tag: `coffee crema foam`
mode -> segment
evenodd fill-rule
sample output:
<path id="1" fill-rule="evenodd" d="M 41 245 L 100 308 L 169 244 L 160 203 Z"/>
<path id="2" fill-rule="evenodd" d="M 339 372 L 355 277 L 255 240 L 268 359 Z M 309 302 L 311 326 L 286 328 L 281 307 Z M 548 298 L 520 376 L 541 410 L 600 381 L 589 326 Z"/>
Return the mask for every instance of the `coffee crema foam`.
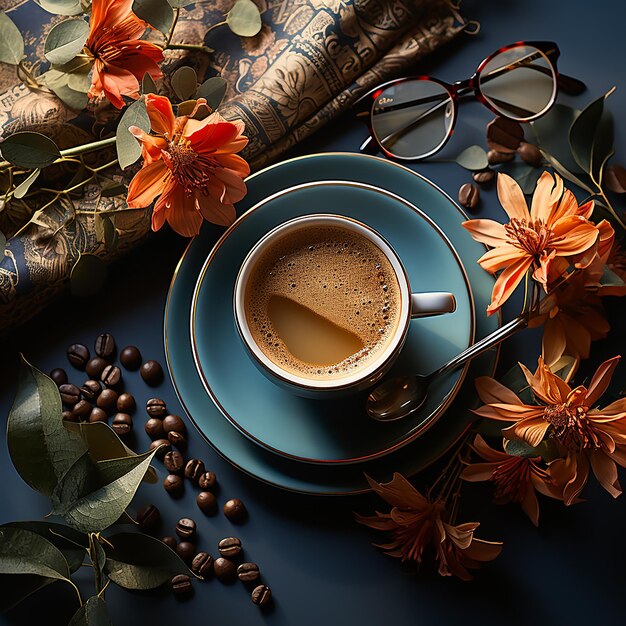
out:
<path id="1" fill-rule="evenodd" d="M 395 333 L 400 311 L 400 289 L 393 267 L 382 251 L 367 238 L 341 227 L 307 226 L 287 234 L 268 247 L 251 271 L 245 295 L 247 322 L 255 342 L 269 359 L 287 371 L 306 378 L 319 379 L 340 378 L 365 367 L 383 350 Z"/>

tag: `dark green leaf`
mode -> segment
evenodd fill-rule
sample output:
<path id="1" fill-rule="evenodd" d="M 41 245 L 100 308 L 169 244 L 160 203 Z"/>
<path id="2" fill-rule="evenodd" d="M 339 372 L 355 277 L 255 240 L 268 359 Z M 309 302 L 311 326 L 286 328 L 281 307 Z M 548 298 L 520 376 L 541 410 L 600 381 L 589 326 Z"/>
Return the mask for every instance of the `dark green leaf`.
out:
<path id="1" fill-rule="evenodd" d="M 133 12 L 151 26 L 166 35 L 169 31 L 172 25 L 174 15 L 173 10 L 167 0 L 134 0 L 132 7 Z"/>
<path id="2" fill-rule="evenodd" d="M 498 171 L 503 172 L 515 179 L 522 189 L 523 193 L 528 195 L 533 193 L 535 189 L 537 181 L 542 171 L 540 168 L 536 168 L 522 161 L 512 161 L 498 165 Z"/>
<path id="3" fill-rule="evenodd" d="M 481 419 L 477 424 L 476 428 L 476 432 L 484 437 L 502 437 L 502 429 L 507 427 L 510 423 L 495 420 L 487 419 Z"/>
<path id="4" fill-rule="evenodd" d="M 626 193 L 626 168 L 617 164 L 605 168 L 603 175 L 603 181 L 607 188 L 615 193 L 622 194 Z"/>
<path id="5" fill-rule="evenodd" d="M 0 574 L 0 612 L 4 612 L 18 605 L 29 596 L 39 590 L 58 581 L 53 578 L 47 578 L 31 574 L 16 575 L 6 574 Z"/>
<path id="6" fill-rule="evenodd" d="M 15 189 L 13 193 L 14 197 L 19 199 L 23 197 L 28 191 L 30 187 L 35 181 L 38 177 L 41 171 L 38 167 L 32 171 Z"/>
<path id="7" fill-rule="evenodd" d="M 68 470 L 60 480 L 51 496 L 52 510 L 53 514 L 63 515 L 68 508 L 75 502 L 87 494 L 97 490 L 101 486 L 100 478 L 95 463 L 94 464 L 86 451 Z M 85 530 L 81 529 L 84 532 L 89 532 L 89 529 Z"/>
<path id="8" fill-rule="evenodd" d="M 81 93 L 87 94 L 91 87 L 91 79 L 88 72 L 75 72 L 68 75 L 68 79 L 67 86 L 72 90 Z"/>
<path id="9" fill-rule="evenodd" d="M 599 281 L 600 285 L 605 286 L 609 286 L 613 287 L 620 286 L 624 286 L 624 281 L 614 272 L 613 272 L 606 264 L 603 269 L 603 273 Z"/>
<path id="10" fill-rule="evenodd" d="M 118 241 L 118 237 L 116 229 L 112 219 L 108 216 L 104 216 L 103 221 L 104 243 L 107 250 L 111 250 L 115 249 Z"/>
<path id="11" fill-rule="evenodd" d="M 6 237 L 3 232 L 0 231 L 0 257 L 4 257 L 4 252 L 6 248 L 6 241 L 7 243 Z"/>
<path id="12" fill-rule="evenodd" d="M 83 9 L 80 0 L 36 0 L 37 3 L 45 10 L 53 14 L 69 16 L 74 16 L 83 13 Z"/>
<path id="13" fill-rule="evenodd" d="M 136 126 L 146 133 L 150 131 L 150 122 L 143 99 L 140 99 L 130 105 L 125 111 L 121 118 L 117 128 L 116 137 L 116 145 L 118 161 L 122 169 L 124 169 L 138 160 L 141 155 L 141 147 L 136 138 L 132 135 L 128 129 L 132 126 Z"/>
<path id="14" fill-rule="evenodd" d="M 22 35 L 17 27 L 14 23 L 8 16 L 4 10 L 0 14 L 0 62 L 17 65 L 24 56 L 24 40 Z"/>
<path id="15" fill-rule="evenodd" d="M 89 541 L 90 545 L 89 550 L 89 554 L 93 565 L 96 593 L 100 593 L 104 587 L 106 582 L 105 580 L 104 569 L 106 561 L 106 555 L 102 546 L 94 534 L 89 534 Z"/>
<path id="16" fill-rule="evenodd" d="M 81 606 L 71 619 L 68 626 L 112 626 L 111 620 L 106 603 L 102 598 L 96 595 L 88 599 L 82 607 Z"/>
<path id="17" fill-rule="evenodd" d="M 157 87 L 153 79 L 147 72 L 142 79 L 142 93 L 145 94 L 151 93 L 156 94 L 158 93 Z"/>
<path id="18" fill-rule="evenodd" d="M 525 458 L 541 456 L 541 452 L 539 448 L 532 447 L 525 442 L 520 440 L 505 440 L 504 447 L 506 453 L 512 456 L 527 457 Z"/>
<path id="19" fill-rule="evenodd" d="M 174 8 L 183 8 L 194 4 L 198 1 L 196 0 L 168 0 L 169 4 Z"/>
<path id="20" fill-rule="evenodd" d="M 198 86 L 197 81 L 197 75 L 194 69 L 188 66 L 182 66 L 175 71 L 171 79 L 171 85 L 175 93 L 182 102 L 193 97 L 196 92 Z"/>
<path id="21" fill-rule="evenodd" d="M 237 0 L 235 4 L 226 17 L 227 24 L 234 34 L 245 37 L 252 37 L 259 33 L 262 27 L 262 23 L 258 7 L 252 0 Z"/>
<path id="22" fill-rule="evenodd" d="M 46 167 L 56 161 L 60 156 L 59 149 L 53 140 L 40 133 L 29 131 L 21 131 L 9 135 L 0 145 L 0 151 L 6 160 L 20 167 L 31 169 Z"/>
<path id="23" fill-rule="evenodd" d="M 515 365 L 502 376 L 499 380 L 501 384 L 507 387 L 518 395 L 522 401 L 527 404 L 535 404 L 534 398 L 531 390 L 521 369 L 518 365 Z"/>
<path id="24" fill-rule="evenodd" d="M 89 34 L 89 26 L 82 18 L 70 18 L 62 21 L 53 26 L 49 32 L 45 42 L 44 51 L 46 59 L 52 63 L 59 64 L 67 63 L 76 57 L 82 50 Z"/>
<path id="25" fill-rule="evenodd" d="M 459 165 L 471 171 L 483 170 L 489 166 L 489 164 L 486 151 L 481 147 L 477 145 L 472 145 L 466 149 L 460 154 L 457 156 L 456 161 Z"/>
<path id="26" fill-rule="evenodd" d="M 225 94 L 227 89 L 227 82 L 222 77 L 216 76 L 205 81 L 198 89 L 196 95 L 197 98 L 205 98 L 209 107 L 214 110 L 217 109 Z"/>
<path id="27" fill-rule="evenodd" d="M 177 116 L 190 116 L 196 107 L 196 100 L 187 100 L 182 102 L 177 105 Z"/>
<path id="28" fill-rule="evenodd" d="M 25 359 L 21 356 L 17 394 L 9 415 L 7 429 L 7 440 L 9 452 L 14 465 L 22 479 L 35 489 L 46 495 L 51 495 L 58 481 L 86 449 L 82 440 L 74 434 L 68 432 L 63 426 L 61 402 L 57 386 L 51 379 L 29 364 Z"/>
<path id="29" fill-rule="evenodd" d="M 80 111 L 87 107 L 88 101 L 88 97 L 86 93 L 77 91 L 70 88 L 66 81 L 66 84 L 59 83 L 54 87 L 50 87 L 56 96 L 69 108 L 75 111 Z"/>
<path id="30" fill-rule="evenodd" d="M 168 581 L 172 576 L 181 573 L 187 573 L 188 569 L 178 555 L 158 539 L 144 534 L 134 533 L 119 533 L 107 538 L 114 548 L 105 544 L 105 550 L 107 557 L 105 572 L 112 581 L 123 588 L 135 590 L 144 590 L 156 588 Z"/>
<path id="31" fill-rule="evenodd" d="M 70 276 L 70 282 L 72 294 L 79 297 L 88 297 L 97 294 L 106 280 L 107 272 L 106 266 L 102 260 L 97 255 L 86 253 L 80 255 L 78 259 L 72 268 Z"/>
<path id="32" fill-rule="evenodd" d="M 122 194 L 126 193 L 127 188 L 122 182 L 112 180 L 108 180 L 102 184 L 101 191 L 101 197 L 113 197 Z"/>

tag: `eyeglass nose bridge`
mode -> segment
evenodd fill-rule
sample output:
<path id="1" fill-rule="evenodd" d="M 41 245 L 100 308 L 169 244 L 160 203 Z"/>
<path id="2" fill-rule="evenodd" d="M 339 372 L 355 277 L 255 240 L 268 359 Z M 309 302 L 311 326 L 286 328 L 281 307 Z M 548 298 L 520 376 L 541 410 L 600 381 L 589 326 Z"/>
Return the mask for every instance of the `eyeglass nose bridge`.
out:
<path id="1" fill-rule="evenodd" d="M 451 86 L 455 96 L 460 97 L 467 95 L 476 91 L 476 75 L 474 75 L 467 79 L 453 83 Z"/>

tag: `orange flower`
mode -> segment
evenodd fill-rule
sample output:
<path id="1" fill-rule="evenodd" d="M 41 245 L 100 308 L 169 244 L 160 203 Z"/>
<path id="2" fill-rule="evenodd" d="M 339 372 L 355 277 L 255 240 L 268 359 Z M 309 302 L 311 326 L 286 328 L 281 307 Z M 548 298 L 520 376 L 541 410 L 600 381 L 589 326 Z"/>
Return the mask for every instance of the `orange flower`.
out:
<path id="1" fill-rule="evenodd" d="M 602 409 L 593 408 L 607 389 L 620 357 L 618 356 L 603 363 L 597 370 L 588 387 L 580 386 L 572 389 L 569 384 L 551 372 L 540 357 L 537 370 L 534 375 L 524 366 L 520 364 L 529 386 L 540 405 L 527 405 L 513 392 L 491 378 L 485 377 L 477 379 L 476 385 L 480 398 L 487 404 L 475 411 L 480 417 L 514 423 L 502 431 L 508 439 L 522 439 L 535 448 L 547 436 L 554 440 L 564 458 L 550 463 L 550 473 L 563 488 L 563 498 L 566 504 L 570 504 L 576 500 L 587 480 L 590 465 L 597 479 L 608 492 L 615 497 L 622 493 L 617 476 L 616 463 L 626 468 L 626 398 L 618 400 Z"/>
<path id="2" fill-rule="evenodd" d="M 455 526 L 442 520 L 446 513 L 444 503 L 440 500 L 431 501 L 416 490 L 402 475 L 395 473 L 392 480 L 385 484 L 380 484 L 367 477 L 368 481 L 374 492 L 394 508 L 387 514 L 378 512 L 373 516 L 355 515 L 358 522 L 372 528 L 390 533 L 392 539 L 387 544 L 375 544 L 389 555 L 400 559 L 404 562 L 411 561 L 421 564 L 426 550 L 434 548 L 435 559 L 439 561 L 439 573 L 444 576 L 455 575 L 464 580 L 470 580 L 471 576 L 467 570 L 479 568 L 481 562 L 489 561 L 495 559 L 503 548 L 501 542 L 489 542 L 475 538 L 474 532 L 480 523 L 468 523 Z"/>
<path id="3" fill-rule="evenodd" d="M 246 195 L 246 186 L 243 180 L 251 171 L 246 161 L 235 153 L 244 148 L 249 139 L 242 135 L 245 126 L 242 121 L 228 122 L 217 111 L 200 120 L 192 119 L 196 112 L 207 107 L 205 99 L 199 99 L 191 116 L 174 117 L 170 101 L 164 97 L 148 93 L 146 97 L 146 107 L 154 134 L 147 134 L 137 127 L 130 127 L 131 131 L 142 144 L 143 167 L 135 176 L 129 185 L 127 202 L 129 207 L 147 207 L 160 195 L 152 212 L 152 230 L 159 230 L 166 220 L 175 231 L 184 236 L 198 235 L 203 218 L 218 225 L 230 225 L 236 217 L 234 204 Z"/>
<path id="4" fill-rule="evenodd" d="M 474 239 L 493 247 L 478 260 L 480 264 L 487 272 L 494 273 L 503 270 L 497 279 L 492 292 L 492 300 L 487 309 L 488 315 L 496 312 L 510 296 L 528 272 L 532 269 L 534 279 L 546 286 L 551 263 L 556 258 L 580 255 L 594 245 L 598 236 L 598 229 L 588 220 L 593 209 L 593 200 L 579 207 L 574 195 L 564 187 L 562 179 L 557 175 L 553 178 L 550 173 L 544 172 L 538 181 L 529 212 L 523 192 L 515 180 L 503 173 L 498 174 L 497 181 L 498 198 L 510 219 L 509 223 L 504 225 L 489 219 L 470 220 L 463 223 Z"/>
<path id="5" fill-rule="evenodd" d="M 90 32 L 85 45 L 86 50 L 94 59 L 90 97 L 98 99 L 105 97 L 117 108 L 122 108 L 124 104 L 123 95 L 135 99 L 139 97 L 139 82 L 147 72 L 155 79 L 163 75 L 157 64 L 163 60 L 163 51 L 157 45 L 138 39 L 146 30 L 147 24 L 132 12 L 133 0 L 93 0 L 90 22 Z"/>
<path id="6" fill-rule="evenodd" d="M 622 285 L 600 286 L 598 293 L 602 296 L 622 296 L 626 295 L 626 254 L 619 242 L 615 241 L 612 246 L 610 252 L 606 261 L 606 265 L 610 271 L 614 273 L 624 284 Z"/>
<path id="7" fill-rule="evenodd" d="M 478 433 L 471 448 L 487 463 L 477 463 L 469 465 L 462 471 L 461 478 L 471 482 L 491 481 L 495 483 L 495 490 L 494 499 L 497 504 L 506 504 L 512 502 L 519 502 L 522 508 L 534 525 L 538 527 L 539 513 L 539 505 L 536 494 L 537 491 L 547 496 L 561 500 L 562 496 L 554 480 L 548 471 L 541 466 L 542 460 L 540 456 L 532 457 L 515 456 L 491 448 Z"/>

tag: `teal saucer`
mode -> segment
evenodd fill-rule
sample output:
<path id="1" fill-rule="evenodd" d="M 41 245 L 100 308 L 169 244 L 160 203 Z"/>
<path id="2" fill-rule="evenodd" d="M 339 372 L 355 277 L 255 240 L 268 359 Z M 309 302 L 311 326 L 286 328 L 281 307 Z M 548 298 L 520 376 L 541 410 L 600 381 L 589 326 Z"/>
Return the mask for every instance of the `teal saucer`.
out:
<path id="1" fill-rule="evenodd" d="M 292 187 L 272 195 L 250 209 L 223 235 L 209 254 L 199 275 L 191 311 L 191 334 L 195 360 L 205 388 L 226 419 L 253 441 L 273 452 L 303 462 L 326 464 L 356 463 L 377 458 L 404 446 L 429 428 L 453 400 L 463 381 L 466 369 L 460 369 L 435 381 L 422 408 L 404 420 L 382 424 L 370 419 L 365 412 L 366 392 L 341 399 L 323 400 L 299 397 L 271 382 L 250 359 L 236 330 L 231 297 L 239 268 L 252 246 L 271 229 L 288 220 L 324 210 L 356 219 L 373 228 L 389 242 L 404 263 L 413 292 L 444 290 L 455 294 L 458 309 L 450 315 L 411 320 L 407 340 L 398 360 L 387 376 L 434 371 L 472 343 L 474 335 L 474 312 L 470 286 L 462 263 L 450 242 L 434 222 L 419 209 L 396 195 L 371 185 L 341 181 L 320 181 Z M 242 380 L 245 384 L 245 393 L 241 392 Z"/>
<path id="2" fill-rule="evenodd" d="M 174 275 L 167 301 L 164 325 L 164 338 L 169 371 L 182 404 L 199 431 L 224 458 L 249 475 L 280 488 L 304 493 L 326 495 L 351 494 L 369 491 L 364 472 L 380 481 L 389 480 L 395 470 L 409 477 L 435 461 L 461 437 L 472 421 L 468 408 L 477 405 L 473 382 L 476 377 L 493 373 L 499 352 L 494 349 L 471 361 L 463 387 L 444 415 L 426 432 L 410 444 L 379 459 L 348 465 L 313 465 L 281 457 L 253 443 L 224 418 L 207 394 L 195 365 L 192 352 L 189 319 L 194 288 L 200 271 L 209 251 L 220 234 L 220 229 L 205 224 L 200 234 L 191 242 Z M 322 154 L 287 161 L 259 172 L 248 179 L 249 192 L 238 208 L 242 213 L 270 195 L 288 187 L 311 181 L 345 179 L 384 187 L 419 207 L 439 225 L 457 250 L 469 277 L 476 308 L 476 339 L 483 337 L 497 328 L 499 321 L 495 316 L 488 317 L 483 313 L 490 299 L 494 280 L 475 263 L 485 249 L 472 240 L 460 225 L 465 216 L 456 204 L 434 184 L 404 167 L 379 158 L 350 154 Z M 247 394 L 245 379 L 238 378 L 241 394 Z"/>

